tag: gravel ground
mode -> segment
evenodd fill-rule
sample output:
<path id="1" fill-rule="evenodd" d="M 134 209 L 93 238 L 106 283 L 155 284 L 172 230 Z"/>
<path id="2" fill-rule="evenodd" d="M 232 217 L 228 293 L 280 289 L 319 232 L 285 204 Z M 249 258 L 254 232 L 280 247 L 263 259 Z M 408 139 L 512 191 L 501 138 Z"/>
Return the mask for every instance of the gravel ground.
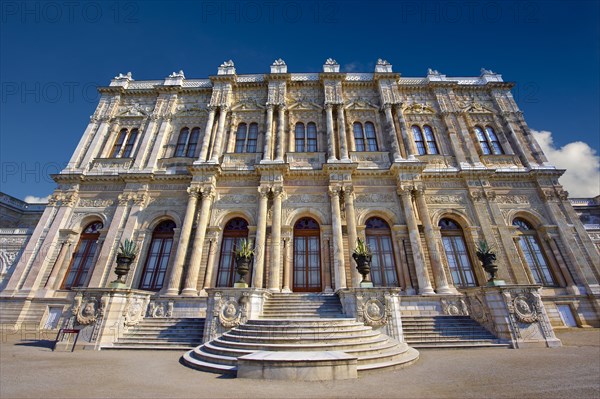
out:
<path id="1" fill-rule="evenodd" d="M 190 369 L 178 363 L 182 353 L 170 351 L 98 351 L 51 352 L 50 341 L 22 341 L 17 337 L 3 337 L 0 347 L 0 398 L 155 398 L 164 397 L 187 398 L 345 398 L 560 398 L 600 398 L 600 329 L 570 329 L 556 332 L 564 346 L 556 349 L 520 349 L 422 350 L 420 360 L 415 364 L 404 369 L 379 372 L 361 376 L 358 380 L 318 382 L 293 382 L 234 379 Z"/>

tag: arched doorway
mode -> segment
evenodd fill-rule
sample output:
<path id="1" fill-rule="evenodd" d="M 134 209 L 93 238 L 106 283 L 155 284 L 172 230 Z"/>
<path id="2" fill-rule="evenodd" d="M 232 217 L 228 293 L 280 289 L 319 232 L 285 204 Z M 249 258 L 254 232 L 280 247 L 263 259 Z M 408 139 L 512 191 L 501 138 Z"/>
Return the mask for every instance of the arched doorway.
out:
<path id="1" fill-rule="evenodd" d="M 170 220 L 166 220 L 157 225 L 153 231 L 151 240 L 139 287 L 141 289 L 156 291 L 162 289 L 173 244 L 174 230 L 176 226 L 174 222 Z"/>
<path id="2" fill-rule="evenodd" d="M 318 224 L 313 218 L 302 218 L 296 222 L 294 226 L 293 289 L 294 292 L 320 292 L 322 288 L 321 279 L 320 229 Z"/>
<path id="3" fill-rule="evenodd" d="M 372 253 L 371 272 L 371 279 L 374 286 L 393 287 L 399 286 L 397 273 L 394 258 L 390 227 L 383 219 L 376 217 L 372 217 L 366 221 L 366 241 Z"/>
<path id="4" fill-rule="evenodd" d="M 95 257 L 97 249 L 97 242 L 100 235 L 100 231 L 103 227 L 102 222 L 98 221 L 87 225 L 81 234 L 75 252 L 74 252 L 65 278 L 61 285 L 61 289 L 70 289 L 73 287 L 79 287 L 87 285 L 88 275 Z"/>
<path id="5" fill-rule="evenodd" d="M 441 219 L 438 225 L 441 230 L 442 240 L 445 253 L 454 284 L 454 285 L 461 287 L 477 286 L 468 251 L 461 227 L 454 221 L 450 219 Z"/>
<path id="6" fill-rule="evenodd" d="M 237 277 L 235 270 L 235 250 L 241 240 L 248 239 L 248 225 L 247 221 L 241 218 L 234 218 L 227 223 L 224 230 L 221 248 L 219 265 L 217 275 L 216 287 L 233 287 Z M 252 264 L 251 269 L 246 276 L 246 283 L 251 282 Z"/>

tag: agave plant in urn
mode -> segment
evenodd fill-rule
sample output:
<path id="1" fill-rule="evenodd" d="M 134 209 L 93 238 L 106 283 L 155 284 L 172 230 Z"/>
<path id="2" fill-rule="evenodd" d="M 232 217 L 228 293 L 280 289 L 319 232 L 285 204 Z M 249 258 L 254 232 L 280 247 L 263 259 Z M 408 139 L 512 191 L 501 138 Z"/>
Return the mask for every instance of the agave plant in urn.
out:
<path id="1" fill-rule="evenodd" d="M 373 287 L 372 281 L 370 281 L 369 277 L 371 266 L 372 253 L 368 245 L 360 238 L 357 239 L 357 244 L 353 252 L 352 256 L 356 263 L 358 272 L 362 275 L 362 280 L 360 283 L 360 288 L 369 288 Z"/>
<path id="2" fill-rule="evenodd" d="M 247 288 L 248 285 L 245 278 L 249 271 L 254 255 L 254 251 L 249 243 L 246 239 L 242 239 L 239 243 L 235 251 L 236 268 L 236 272 L 239 276 L 239 280 L 233 284 L 235 288 Z"/>
<path id="3" fill-rule="evenodd" d="M 481 240 L 477 243 L 476 250 L 476 254 L 478 258 L 481 262 L 484 269 L 489 275 L 490 273 L 490 278 L 487 283 L 488 286 L 492 286 L 505 285 L 505 282 L 502 280 L 496 279 L 496 274 L 498 270 L 498 266 L 494 263 L 496 260 L 496 255 L 493 249 L 486 240 Z"/>
<path id="4" fill-rule="evenodd" d="M 117 265 L 115 269 L 115 274 L 117 275 L 117 279 L 111 283 L 111 287 L 116 288 L 126 288 L 125 277 L 130 271 L 130 266 L 133 262 L 137 254 L 138 250 L 137 245 L 133 240 L 125 239 L 125 241 L 120 243 L 119 251 L 118 251 L 116 259 Z"/>

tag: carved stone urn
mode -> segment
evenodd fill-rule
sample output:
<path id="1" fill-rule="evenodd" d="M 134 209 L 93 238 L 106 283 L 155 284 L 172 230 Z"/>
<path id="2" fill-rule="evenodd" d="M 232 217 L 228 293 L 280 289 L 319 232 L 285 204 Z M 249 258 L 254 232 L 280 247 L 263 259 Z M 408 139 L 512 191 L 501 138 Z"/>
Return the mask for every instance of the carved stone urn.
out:
<path id="1" fill-rule="evenodd" d="M 248 256 L 236 256 L 235 261 L 236 259 L 236 272 L 239 276 L 239 279 L 234 285 L 235 288 L 247 288 L 248 284 L 246 283 L 245 278 L 248 273 L 250 269 L 250 265 L 252 262 L 253 258 L 252 256 L 246 257 Z"/>
<path id="2" fill-rule="evenodd" d="M 117 279 L 111 283 L 114 288 L 121 288 L 125 287 L 125 276 L 130 272 L 130 266 L 133 262 L 136 256 L 117 255 L 117 265 L 115 269 L 115 274 L 117 275 Z"/>
<path id="3" fill-rule="evenodd" d="M 356 263 L 358 272 L 362 275 L 362 280 L 360 283 L 360 287 L 373 287 L 373 283 L 370 281 L 369 276 L 371 268 L 371 263 L 372 255 L 366 255 L 354 253 L 353 252 L 352 256 Z"/>

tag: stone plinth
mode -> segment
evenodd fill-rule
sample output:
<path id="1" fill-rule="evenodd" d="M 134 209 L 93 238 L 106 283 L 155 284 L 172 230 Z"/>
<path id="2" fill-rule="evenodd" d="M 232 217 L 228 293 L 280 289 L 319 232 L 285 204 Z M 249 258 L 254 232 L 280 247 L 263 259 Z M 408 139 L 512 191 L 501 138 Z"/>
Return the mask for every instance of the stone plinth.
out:
<path id="1" fill-rule="evenodd" d="M 338 351 L 321 352 L 317 351 L 303 352 L 278 352 L 260 351 L 238 358 L 238 365 L 237 378 L 284 380 L 315 381 L 351 379 L 357 378 L 357 357 Z"/>

